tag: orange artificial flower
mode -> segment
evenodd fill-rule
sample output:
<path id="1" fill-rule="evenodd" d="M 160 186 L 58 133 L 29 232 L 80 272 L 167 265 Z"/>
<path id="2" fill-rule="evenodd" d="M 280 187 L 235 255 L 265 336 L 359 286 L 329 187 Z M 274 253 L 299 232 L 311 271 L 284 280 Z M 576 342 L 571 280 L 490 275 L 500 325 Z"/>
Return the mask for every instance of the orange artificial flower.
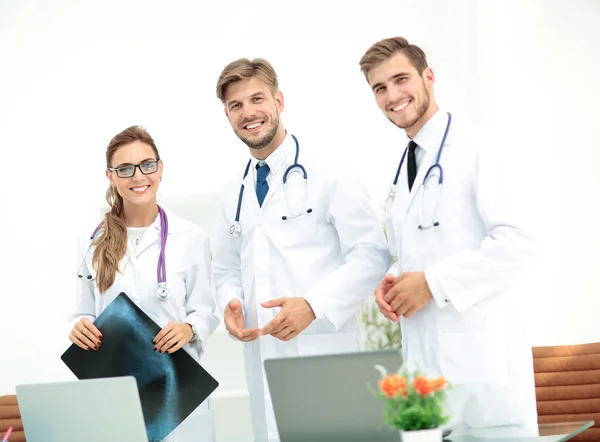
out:
<path id="1" fill-rule="evenodd" d="M 418 375 L 413 381 L 413 386 L 419 395 L 423 397 L 435 391 L 433 387 L 433 383 L 423 375 Z"/>
<path id="2" fill-rule="evenodd" d="M 447 385 L 447 381 L 444 377 L 440 376 L 441 377 L 436 378 L 431 381 L 432 385 L 433 391 L 439 391 L 444 389 Z"/>
<path id="3" fill-rule="evenodd" d="M 407 396 L 406 383 L 406 378 L 397 374 L 393 374 L 387 376 L 380 380 L 380 388 L 383 393 L 389 398 L 395 397 L 399 395 Z"/>

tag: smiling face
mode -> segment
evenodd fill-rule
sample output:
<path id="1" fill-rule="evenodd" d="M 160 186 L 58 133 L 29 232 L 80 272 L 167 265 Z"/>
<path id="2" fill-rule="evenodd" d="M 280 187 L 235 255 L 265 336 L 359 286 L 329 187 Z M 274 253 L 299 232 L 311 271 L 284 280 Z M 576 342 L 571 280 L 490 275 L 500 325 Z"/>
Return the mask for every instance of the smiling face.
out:
<path id="1" fill-rule="evenodd" d="M 421 76 L 415 67 L 410 61 L 408 57 L 401 52 L 398 52 L 371 69 L 368 74 L 368 81 L 374 93 L 377 104 L 387 118 L 398 127 L 405 129 L 408 136 L 412 139 L 419 130 L 437 109 L 433 96 L 433 88 L 434 78 L 433 71 L 428 67 L 424 69 Z"/>
<path id="2" fill-rule="evenodd" d="M 123 199 L 125 211 L 131 206 L 143 207 L 149 205 L 156 205 L 156 195 L 163 170 L 162 161 L 158 161 L 157 155 L 149 144 L 137 140 L 118 147 L 114 152 L 110 161 L 110 168 L 115 170 L 107 170 L 106 174 L 111 183 L 117 190 Z M 131 173 L 132 166 L 140 165 L 134 168 L 132 177 L 125 177 Z M 140 172 L 141 167 L 144 173 Z"/>
<path id="3" fill-rule="evenodd" d="M 255 156 L 265 157 L 278 146 L 282 138 L 283 128 L 280 123 L 280 113 L 284 108 L 283 96 L 280 91 L 273 92 L 267 84 L 257 76 L 234 82 L 227 86 L 224 97 L 225 112 L 236 135 L 250 148 L 256 150 L 266 150 Z"/>

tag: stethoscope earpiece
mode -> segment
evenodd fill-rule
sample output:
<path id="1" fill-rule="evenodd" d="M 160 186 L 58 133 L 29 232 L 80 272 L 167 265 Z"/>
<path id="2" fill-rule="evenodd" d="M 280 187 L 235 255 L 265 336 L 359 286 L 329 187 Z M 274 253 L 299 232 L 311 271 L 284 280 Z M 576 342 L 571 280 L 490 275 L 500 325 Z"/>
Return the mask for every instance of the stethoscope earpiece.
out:
<path id="1" fill-rule="evenodd" d="M 91 275 L 89 275 L 85 278 L 88 280 L 92 280 L 93 278 L 93 276 Z M 83 279 L 84 278 L 83 275 L 79 274 L 76 276 L 80 279 Z"/>
<path id="2" fill-rule="evenodd" d="M 309 214 L 313 212 L 312 208 L 310 208 L 308 209 L 299 213 L 295 215 L 286 216 L 282 216 L 282 220 L 285 220 L 297 218 L 305 214 Z"/>

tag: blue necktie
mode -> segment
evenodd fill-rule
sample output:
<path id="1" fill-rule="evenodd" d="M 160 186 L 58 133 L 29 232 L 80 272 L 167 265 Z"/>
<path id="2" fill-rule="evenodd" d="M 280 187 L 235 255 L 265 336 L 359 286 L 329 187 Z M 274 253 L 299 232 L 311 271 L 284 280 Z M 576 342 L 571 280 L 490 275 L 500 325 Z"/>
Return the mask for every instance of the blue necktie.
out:
<path id="1" fill-rule="evenodd" d="M 265 162 L 262 166 L 258 165 L 256 166 L 257 174 L 256 192 L 259 204 L 261 207 L 269 188 L 266 179 L 268 174 L 270 170 L 268 165 Z"/>

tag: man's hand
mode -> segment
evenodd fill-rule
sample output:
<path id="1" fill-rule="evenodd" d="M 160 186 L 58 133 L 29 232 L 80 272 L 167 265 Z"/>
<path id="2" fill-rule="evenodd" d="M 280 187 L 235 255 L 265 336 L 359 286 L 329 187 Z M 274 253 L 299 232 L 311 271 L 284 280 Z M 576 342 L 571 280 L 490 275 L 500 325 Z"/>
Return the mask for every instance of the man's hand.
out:
<path id="1" fill-rule="evenodd" d="M 392 309 L 388 302 L 385 301 L 384 298 L 392 287 L 393 287 L 395 278 L 392 274 L 387 274 L 376 289 L 375 291 L 376 299 L 376 303 L 380 311 L 386 318 L 398 323 L 399 318 L 396 314 Z"/>
<path id="2" fill-rule="evenodd" d="M 305 299 L 301 298 L 280 298 L 260 304 L 266 308 L 281 307 L 281 311 L 267 324 L 260 331 L 260 335 L 270 335 L 283 341 L 289 341 L 295 337 L 307 327 L 316 317 L 311 307 Z"/>
<path id="3" fill-rule="evenodd" d="M 403 316 L 408 318 L 421 309 L 433 298 L 423 272 L 405 272 L 394 280 L 393 286 L 383 297 L 384 302 L 388 304 L 393 312 L 399 317 Z"/>
<path id="4" fill-rule="evenodd" d="M 227 306 L 224 313 L 224 321 L 227 331 L 234 337 L 243 342 L 249 342 L 255 340 L 259 337 L 259 328 L 249 329 L 245 329 L 242 304 L 239 299 L 232 299 Z"/>

